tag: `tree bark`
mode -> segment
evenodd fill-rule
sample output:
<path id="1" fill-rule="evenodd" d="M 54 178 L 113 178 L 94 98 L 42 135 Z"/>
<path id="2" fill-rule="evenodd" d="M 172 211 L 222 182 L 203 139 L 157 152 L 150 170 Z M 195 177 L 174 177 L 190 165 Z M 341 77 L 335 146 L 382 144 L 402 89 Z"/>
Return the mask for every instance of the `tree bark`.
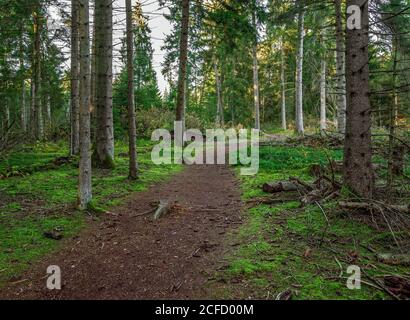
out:
<path id="1" fill-rule="evenodd" d="M 90 106 L 91 118 L 91 141 L 96 141 L 97 132 L 96 131 L 97 117 L 96 104 L 95 106 L 96 100 L 96 84 L 97 80 L 96 75 L 96 24 L 94 20 L 92 31 L 91 50 L 91 73 L 90 102 L 91 108 Z"/>
<path id="2" fill-rule="evenodd" d="M 34 42 L 33 65 L 33 81 L 34 79 L 33 88 L 34 116 L 32 120 L 34 123 L 34 136 L 37 141 L 43 138 L 43 127 L 41 99 L 40 93 L 41 91 L 41 39 L 42 19 L 40 15 L 39 9 L 33 13 L 34 27 Z"/>
<path id="3" fill-rule="evenodd" d="M 131 0 L 126 0 L 126 17 L 127 39 L 127 54 L 128 98 L 128 110 L 129 132 L 129 179 L 136 179 L 138 176 L 137 156 L 136 143 L 137 145 L 136 136 L 136 121 L 135 106 L 134 83 L 134 69 L 133 65 L 134 57 L 134 47 L 132 13 L 132 7 Z"/>
<path id="4" fill-rule="evenodd" d="M 323 58 L 321 62 L 321 73 L 320 94 L 320 130 L 323 131 L 327 129 L 326 105 L 326 76 L 327 64 L 325 58 Z"/>
<path id="5" fill-rule="evenodd" d="M 221 81 L 219 73 L 218 63 L 217 62 L 215 58 L 214 68 L 216 81 L 217 102 L 217 111 L 216 122 L 217 126 L 222 126 L 223 124 L 223 111 L 222 100 L 221 85 Z"/>
<path id="6" fill-rule="evenodd" d="M 323 131 L 327 129 L 326 104 L 326 81 L 327 69 L 326 56 L 325 51 L 322 56 L 321 62 L 321 66 L 320 87 L 320 130 Z M 322 48 L 323 46 L 323 39 L 321 39 Z"/>
<path id="7" fill-rule="evenodd" d="M 71 122 L 71 144 L 70 151 L 72 156 L 79 154 L 79 80 L 79 26 L 79 4 L 78 0 L 72 0 L 71 5 L 72 6 L 71 11 L 72 16 L 71 27 L 71 108 L 70 112 Z"/>
<path id="8" fill-rule="evenodd" d="M 79 119 L 80 123 L 80 151 L 79 174 L 79 190 L 78 201 L 79 209 L 86 210 L 92 199 L 92 185 L 91 178 L 92 174 L 91 159 L 90 117 L 90 44 L 89 33 L 90 29 L 89 22 L 89 0 L 79 0 L 79 21 L 80 43 L 80 106 L 79 104 L 80 115 Z"/>
<path id="9" fill-rule="evenodd" d="M 287 130 L 286 108 L 286 85 L 285 68 L 286 70 L 285 58 L 284 41 L 282 36 L 281 47 L 281 98 L 281 118 L 282 128 L 283 130 Z"/>
<path id="10" fill-rule="evenodd" d="M 374 180 L 372 165 L 371 116 L 369 81 L 369 59 L 368 55 L 369 33 L 369 21 L 368 2 L 360 0 L 347 0 L 347 6 L 356 5 L 361 6 L 361 17 L 362 25 L 360 30 L 346 28 L 346 50 L 347 100 L 347 111 L 344 156 L 344 181 L 345 185 L 358 195 L 365 198 L 373 198 Z"/>
<path id="11" fill-rule="evenodd" d="M 113 118 L 112 84 L 113 78 L 112 70 L 113 54 L 113 17 L 112 0 L 101 0 L 96 2 L 95 11 L 95 20 L 96 32 L 95 36 L 96 64 L 96 82 L 95 87 L 96 93 L 95 100 L 97 117 L 96 144 L 93 158 L 95 166 L 102 168 L 110 169 L 114 168 L 114 141 Z"/>
<path id="12" fill-rule="evenodd" d="M 389 109 L 389 153 L 388 164 L 387 187 L 387 191 L 390 196 L 393 190 L 394 172 L 393 174 L 395 163 L 394 164 L 395 141 L 395 135 L 397 123 L 398 97 L 396 86 L 397 86 L 397 67 L 398 61 L 397 57 L 398 49 L 398 40 L 397 35 L 394 35 L 392 41 L 393 71 L 393 100 L 391 105 Z"/>
<path id="13" fill-rule="evenodd" d="M 181 33 L 180 41 L 179 64 L 179 69 L 178 90 L 177 95 L 176 116 L 176 120 L 184 122 L 185 118 L 184 102 L 186 93 L 187 64 L 188 60 L 188 46 L 189 26 L 190 0 L 182 0 L 182 10 Z"/>
<path id="14" fill-rule="evenodd" d="M 254 3 L 254 7 L 252 11 L 252 18 L 253 26 L 255 29 L 255 34 L 253 46 L 253 84 L 254 98 L 255 118 L 255 129 L 260 130 L 260 99 L 259 76 L 259 69 L 257 56 L 258 36 L 256 16 L 256 9 L 255 0 Z"/>
<path id="15" fill-rule="evenodd" d="M 304 128 L 303 105 L 303 75 L 304 41 L 304 22 L 305 10 L 302 3 L 299 1 L 298 26 L 298 50 L 296 62 L 296 130 L 298 134 L 304 134 Z"/>
<path id="16" fill-rule="evenodd" d="M 19 60 L 20 66 L 19 66 L 22 79 L 21 77 L 21 87 L 20 108 L 20 125 L 22 130 L 25 131 L 27 130 L 26 103 L 26 93 L 25 80 L 24 59 L 24 48 L 23 44 L 24 40 L 23 36 L 23 32 L 22 32 L 19 45 L 20 55 L 20 56 Z"/>
<path id="17" fill-rule="evenodd" d="M 5 108 L 5 123 L 4 128 L 5 126 L 5 130 L 6 132 L 9 128 L 11 124 L 10 111 L 9 103 L 9 99 L 6 99 Z"/>
<path id="18" fill-rule="evenodd" d="M 29 129 L 33 136 L 34 138 L 35 136 L 35 131 L 36 123 L 35 118 L 36 120 L 35 105 L 35 90 L 34 78 L 33 76 L 30 80 L 30 111 L 29 109 L 30 116 Z"/>
<path id="19" fill-rule="evenodd" d="M 346 121 L 346 77 L 345 54 L 345 45 L 344 43 L 345 39 L 343 30 L 342 15 L 342 0 L 334 0 L 335 11 L 336 21 L 336 72 L 337 86 L 336 90 L 337 94 L 337 115 L 338 131 L 341 133 L 345 133 Z"/>

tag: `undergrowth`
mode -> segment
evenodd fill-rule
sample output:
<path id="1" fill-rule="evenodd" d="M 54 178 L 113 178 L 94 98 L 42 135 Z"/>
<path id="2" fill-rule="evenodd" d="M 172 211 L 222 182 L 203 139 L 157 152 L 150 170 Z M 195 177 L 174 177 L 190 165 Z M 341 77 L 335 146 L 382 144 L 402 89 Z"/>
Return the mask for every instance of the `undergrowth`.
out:
<path id="1" fill-rule="evenodd" d="M 371 226 L 351 218 L 344 212 L 339 210 L 334 202 L 324 204 L 323 209 L 329 220 L 329 225 L 320 207 L 316 205 L 300 208 L 300 201 L 290 201 L 276 206 L 260 205 L 246 211 L 246 223 L 236 232 L 232 233 L 230 241 L 235 244 L 235 250 L 225 258 L 228 262 L 224 270 L 219 272 L 212 285 L 215 298 L 239 299 L 275 299 L 281 292 L 292 291 L 292 299 L 383 299 L 390 298 L 386 293 L 363 283 L 360 290 L 349 290 L 346 286 L 348 265 L 357 265 L 370 277 L 388 274 L 409 274 L 410 267 L 394 267 L 378 262 L 369 247 L 376 251 L 388 250 L 393 241 L 391 233 L 376 230 Z M 325 164 L 331 159 L 342 160 L 342 150 L 332 150 L 301 147 L 265 147 L 261 149 L 260 171 L 255 177 L 240 177 L 244 201 L 266 196 L 260 186 L 266 182 L 286 180 L 292 175 L 307 181 L 313 181 L 308 169 L 311 164 Z"/>

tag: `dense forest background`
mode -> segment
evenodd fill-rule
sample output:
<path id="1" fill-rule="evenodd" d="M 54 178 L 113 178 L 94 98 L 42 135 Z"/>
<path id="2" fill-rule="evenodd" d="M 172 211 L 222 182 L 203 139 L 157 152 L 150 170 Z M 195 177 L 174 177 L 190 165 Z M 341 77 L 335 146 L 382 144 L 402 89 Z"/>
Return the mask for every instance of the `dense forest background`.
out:
<path id="1" fill-rule="evenodd" d="M 216 119 L 230 126 L 253 126 L 255 117 L 253 60 L 255 53 L 259 71 L 256 85 L 259 89 L 260 121 L 264 129 L 295 128 L 297 58 L 300 36 L 298 29 L 298 7 L 291 1 L 191 1 L 186 100 L 186 107 L 189 127 L 205 127 L 214 124 Z M 68 139 L 70 132 L 70 62 L 68 49 L 70 45 L 70 14 L 69 3 L 64 1 L 5 1 L 1 6 L 1 100 L 1 136 L 8 130 L 27 132 L 26 138 L 34 140 Z M 404 0 L 370 1 L 370 78 L 373 127 L 387 128 L 390 124 L 389 107 L 395 105 L 395 124 L 405 126 L 410 104 L 408 85 L 409 23 L 408 2 Z M 303 109 L 306 128 L 320 130 L 320 92 L 325 88 L 326 127 L 336 131 L 338 116 L 338 98 L 345 93 L 339 82 L 337 50 L 337 25 L 334 2 L 326 1 L 306 1 L 304 14 L 303 95 Z M 148 21 L 155 13 L 143 13 L 144 1 L 133 7 L 133 32 L 135 36 L 135 94 L 138 120 L 138 135 L 150 136 L 150 130 L 160 127 L 171 127 L 177 96 L 179 38 L 181 19 L 180 1 L 162 1 L 171 12 L 166 16 L 172 24 L 172 30 L 164 42 L 166 53 L 162 69 L 170 87 L 163 94 L 159 90 L 153 64 L 153 52 Z M 115 133 L 118 138 L 126 137 L 127 74 L 125 64 L 125 35 L 123 42 L 114 44 L 114 60 L 125 65 L 122 71 L 114 76 L 113 102 Z M 114 10 L 114 15 L 125 15 L 124 7 L 118 5 Z M 62 16 L 64 24 L 53 24 L 57 16 Z M 286 110 L 286 122 L 281 117 L 282 104 Z M 346 5 L 340 0 L 342 14 Z"/>

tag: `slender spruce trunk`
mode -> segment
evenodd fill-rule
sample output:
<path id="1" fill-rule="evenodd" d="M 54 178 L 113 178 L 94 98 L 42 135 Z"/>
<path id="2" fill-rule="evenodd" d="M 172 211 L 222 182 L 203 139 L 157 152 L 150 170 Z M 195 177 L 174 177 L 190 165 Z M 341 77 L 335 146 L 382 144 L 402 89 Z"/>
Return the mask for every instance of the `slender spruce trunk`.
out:
<path id="1" fill-rule="evenodd" d="M 393 190 L 394 176 L 394 171 L 393 173 L 394 165 L 395 139 L 396 129 L 397 124 L 398 106 L 397 80 L 398 51 L 398 38 L 396 34 L 393 37 L 392 53 L 393 59 L 393 96 L 392 104 L 389 109 L 389 153 L 388 166 L 387 185 L 387 189 L 390 196 Z M 393 33 L 397 33 L 394 30 Z"/>
<path id="2" fill-rule="evenodd" d="M 304 43 L 304 24 L 305 10 L 303 6 L 302 2 L 299 2 L 298 25 L 298 50 L 296 60 L 296 114 L 296 133 L 303 135 L 304 133 L 304 126 L 303 103 L 303 77 Z"/>
<path id="3" fill-rule="evenodd" d="M 260 125 L 260 99 L 259 76 L 259 69 L 257 55 L 258 37 L 258 33 L 256 17 L 256 4 L 255 0 L 254 1 L 254 6 L 252 10 L 252 21 L 255 32 L 254 41 L 252 50 L 253 60 L 253 84 L 254 98 L 255 120 L 255 129 L 260 130 L 261 126 Z"/>
<path id="4" fill-rule="evenodd" d="M 336 90 L 337 94 L 337 118 L 338 130 L 341 134 L 345 132 L 346 122 L 346 82 L 345 49 L 345 37 L 343 29 L 342 6 L 342 0 L 334 0 L 335 11 L 336 21 L 336 78 L 337 86 Z"/>
<path id="5" fill-rule="evenodd" d="M 91 156 L 90 118 L 90 74 L 91 70 L 90 65 L 90 44 L 89 33 L 90 29 L 89 22 L 89 0 L 79 0 L 79 23 L 80 45 L 80 103 L 79 107 L 80 113 L 79 119 L 80 125 L 80 151 L 79 174 L 79 186 L 78 203 L 79 209 L 84 210 L 88 207 L 92 199 L 92 183 L 91 179 L 92 175 Z"/>
<path id="6" fill-rule="evenodd" d="M 134 83 L 134 68 L 133 64 L 134 60 L 134 41 L 132 15 L 132 7 L 131 0 L 126 0 L 126 18 L 127 40 L 127 65 L 128 87 L 128 105 L 129 137 L 129 179 L 136 179 L 138 176 L 137 151 L 136 146 L 137 142 L 136 133 L 136 123 L 135 106 Z"/>
<path id="7" fill-rule="evenodd" d="M 79 4 L 78 0 L 72 0 L 71 4 L 72 6 L 71 10 L 72 14 L 71 29 L 71 106 L 70 114 L 71 120 L 71 147 L 70 149 L 71 155 L 79 155 L 79 81 L 80 83 L 79 74 Z"/>
<path id="8" fill-rule="evenodd" d="M 24 59 L 24 35 L 23 31 L 22 31 L 19 43 L 19 49 L 20 53 L 19 60 L 19 67 L 21 75 L 21 86 L 20 107 L 20 125 L 22 130 L 25 131 L 27 130 L 27 120 L 26 113 L 27 115 L 26 106 L 26 93 L 25 80 Z"/>
<path id="9" fill-rule="evenodd" d="M 326 87 L 327 65 L 326 58 L 326 54 L 327 53 L 323 52 L 321 60 L 320 84 L 320 131 L 325 131 L 327 128 L 327 117 L 326 112 L 327 114 L 326 96 L 327 92 Z M 324 41 L 322 37 L 321 38 L 321 45 L 323 48 L 324 44 Z"/>
<path id="10" fill-rule="evenodd" d="M 35 117 L 31 120 L 35 122 L 34 129 L 34 136 L 36 140 L 41 140 L 43 137 L 43 118 L 42 113 L 41 94 L 41 41 L 42 19 L 40 15 L 40 8 L 36 8 L 38 9 L 33 13 L 34 29 L 34 38 L 33 71 L 33 81 L 34 79 L 33 88 L 34 116 Z"/>
<path id="11" fill-rule="evenodd" d="M 286 78 L 285 73 L 286 69 L 285 58 L 284 41 L 282 36 L 281 47 L 281 120 L 282 128 L 283 130 L 287 130 L 286 105 Z"/>
<path id="12" fill-rule="evenodd" d="M 176 109 L 176 120 L 179 121 L 185 122 L 185 110 L 184 103 L 186 96 L 186 85 L 187 73 L 188 51 L 189 22 L 190 6 L 190 0 L 182 0 L 182 10 L 181 33 L 180 41 L 179 64 L 179 72 L 178 87 Z"/>
<path id="13" fill-rule="evenodd" d="M 223 118 L 222 111 L 223 113 L 222 103 L 221 82 L 218 65 L 216 58 L 214 64 L 214 69 L 216 81 L 217 104 L 217 111 L 216 122 L 217 126 L 222 126 L 223 124 Z"/>

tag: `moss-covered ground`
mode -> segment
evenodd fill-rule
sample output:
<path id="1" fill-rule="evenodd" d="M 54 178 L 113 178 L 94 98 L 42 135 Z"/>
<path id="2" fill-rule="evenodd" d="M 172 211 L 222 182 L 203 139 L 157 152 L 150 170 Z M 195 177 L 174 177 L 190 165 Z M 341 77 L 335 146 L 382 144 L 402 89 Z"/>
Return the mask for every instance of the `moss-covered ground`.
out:
<path id="1" fill-rule="evenodd" d="M 409 276 L 410 267 L 394 267 L 378 262 L 373 250 L 382 252 L 394 245 L 391 235 L 388 231 L 378 231 L 370 225 L 355 219 L 338 209 L 336 201 L 323 204 L 322 208 L 314 204 L 301 209 L 299 201 L 287 201 L 278 205 L 259 205 L 244 212 L 245 223 L 229 237 L 233 251 L 226 256 L 227 263 L 217 275 L 215 280 L 210 284 L 215 298 L 274 299 L 281 293 L 292 291 L 292 299 L 389 299 L 390 295 L 365 283 L 380 276 L 398 274 Z M 285 180 L 292 176 L 298 177 L 307 181 L 313 181 L 308 169 L 311 164 L 320 163 L 325 164 L 331 159 L 342 160 L 342 150 L 333 150 L 302 147 L 265 147 L 261 149 L 261 167 L 258 175 L 251 177 L 240 177 L 244 201 L 269 196 L 260 189 L 263 183 L 272 181 Z M 363 282 L 360 290 L 348 290 L 347 285 L 347 267 L 354 264 L 361 268 Z M 322 209 L 329 220 L 328 224 Z"/>
<path id="2" fill-rule="evenodd" d="M 74 160 L 57 166 L 53 165 L 53 160 L 67 155 L 67 146 L 63 143 L 43 143 L 32 146 L 28 146 L 15 153 L 0 163 L 0 175 L 7 176 L 11 174 L 16 176 L 0 179 L 0 284 L 16 276 L 31 264 L 44 255 L 58 248 L 60 242 L 45 237 L 44 232 L 57 229 L 63 233 L 64 239 L 77 235 L 86 225 L 90 214 L 96 218 L 97 213 L 86 213 L 76 211 L 75 206 L 77 196 L 78 162 Z M 180 170 L 182 166 L 156 166 L 151 161 L 152 144 L 147 141 L 140 141 L 138 147 L 140 178 L 136 181 L 128 180 L 128 167 L 127 146 L 119 142 L 116 147 L 116 166 L 114 170 L 93 170 L 93 207 L 98 209 L 98 213 L 125 202 L 132 193 L 146 190 L 150 185 L 164 180 Z"/>

